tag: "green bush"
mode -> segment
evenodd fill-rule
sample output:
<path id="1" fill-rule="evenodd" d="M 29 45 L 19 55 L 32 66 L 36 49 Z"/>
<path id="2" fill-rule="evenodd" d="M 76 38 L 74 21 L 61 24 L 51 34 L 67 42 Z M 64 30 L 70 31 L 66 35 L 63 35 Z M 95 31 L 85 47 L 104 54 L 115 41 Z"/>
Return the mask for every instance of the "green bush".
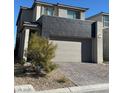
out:
<path id="1" fill-rule="evenodd" d="M 28 53 L 27 51 L 28 60 L 32 62 L 32 63 L 35 67 L 39 66 L 43 68 L 45 70 L 43 71 L 50 72 L 56 68 L 56 65 L 51 61 L 55 56 L 55 51 L 57 47 L 58 46 L 52 43 L 54 42 L 50 42 L 49 39 L 44 38 L 40 36 L 39 37 L 37 33 L 33 34 L 32 34 L 29 42 Z"/>

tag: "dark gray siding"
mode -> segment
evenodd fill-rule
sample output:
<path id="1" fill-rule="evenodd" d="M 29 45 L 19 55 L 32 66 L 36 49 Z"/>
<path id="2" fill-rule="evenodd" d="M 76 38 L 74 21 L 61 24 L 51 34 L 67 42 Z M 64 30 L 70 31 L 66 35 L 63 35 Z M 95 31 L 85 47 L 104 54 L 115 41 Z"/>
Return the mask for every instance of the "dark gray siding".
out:
<path id="1" fill-rule="evenodd" d="M 92 62 L 92 39 L 84 39 L 82 42 L 81 48 L 82 46 L 81 50 L 83 51 L 81 51 L 82 55 L 81 58 L 82 56 L 82 62 Z"/>
<path id="2" fill-rule="evenodd" d="M 107 28 L 108 29 L 104 29 L 103 32 L 103 59 L 106 61 L 110 60 L 109 59 L 109 29 Z"/>
<path id="3" fill-rule="evenodd" d="M 59 36 L 63 37 L 78 38 L 91 38 L 92 36 L 92 30 L 91 32 L 92 28 L 92 23 L 94 23 L 90 21 L 76 20 L 71 19 L 56 17 L 46 16 L 42 16 L 38 21 L 42 26 L 42 34 L 46 36 L 55 36 L 59 37 Z"/>
<path id="4" fill-rule="evenodd" d="M 33 14 L 32 10 L 23 10 L 21 16 L 21 20 L 23 24 L 24 21 L 28 22 L 32 22 L 32 14 Z"/>
<path id="5" fill-rule="evenodd" d="M 41 26 L 42 30 L 42 34 L 43 36 L 47 36 L 51 39 L 53 40 L 66 41 L 74 41 L 81 42 L 81 61 L 84 62 L 92 62 L 92 37 L 95 37 L 95 34 L 94 36 L 96 26 L 95 22 L 90 21 L 76 20 L 64 18 L 56 17 L 46 16 L 42 16 L 38 21 L 38 22 L 42 27 Z"/>

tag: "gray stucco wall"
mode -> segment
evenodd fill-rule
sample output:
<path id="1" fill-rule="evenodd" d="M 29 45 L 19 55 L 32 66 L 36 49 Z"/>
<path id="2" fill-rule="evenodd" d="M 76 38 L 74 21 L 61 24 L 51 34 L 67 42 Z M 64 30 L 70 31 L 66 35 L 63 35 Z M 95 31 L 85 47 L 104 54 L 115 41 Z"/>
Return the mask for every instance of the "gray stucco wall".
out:
<path id="1" fill-rule="evenodd" d="M 42 34 L 45 36 L 49 36 L 47 37 L 52 36 L 59 36 L 63 37 L 78 38 L 91 38 L 92 36 L 92 23 L 94 22 L 90 21 L 76 20 L 64 18 L 56 17 L 47 16 L 43 16 L 36 22 L 40 23 L 40 24 L 42 27 Z"/>
<path id="2" fill-rule="evenodd" d="M 103 30 L 103 57 L 104 61 L 108 61 L 109 59 L 109 29 L 107 28 Z"/>

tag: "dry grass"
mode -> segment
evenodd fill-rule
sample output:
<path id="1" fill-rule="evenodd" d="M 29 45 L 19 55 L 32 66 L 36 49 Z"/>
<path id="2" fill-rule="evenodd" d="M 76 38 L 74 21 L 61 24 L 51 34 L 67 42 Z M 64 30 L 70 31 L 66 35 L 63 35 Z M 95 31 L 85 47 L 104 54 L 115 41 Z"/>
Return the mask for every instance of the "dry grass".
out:
<path id="1" fill-rule="evenodd" d="M 69 79 L 68 79 L 64 76 L 57 80 L 58 83 L 65 83 L 69 81 Z"/>

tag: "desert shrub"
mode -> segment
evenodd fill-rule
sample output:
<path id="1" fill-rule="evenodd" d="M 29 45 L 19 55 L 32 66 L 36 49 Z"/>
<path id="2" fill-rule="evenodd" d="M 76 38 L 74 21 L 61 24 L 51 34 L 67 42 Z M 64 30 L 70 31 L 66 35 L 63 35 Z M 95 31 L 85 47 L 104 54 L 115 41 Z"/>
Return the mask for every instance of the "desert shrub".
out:
<path id="1" fill-rule="evenodd" d="M 55 56 L 55 51 L 57 47 L 57 45 L 55 44 L 52 43 L 54 42 L 50 42 L 49 39 L 41 37 L 40 35 L 39 37 L 37 33 L 33 34 L 32 34 L 29 42 L 28 53 L 27 51 L 28 60 L 32 62 L 32 64 L 36 67 L 38 66 L 39 68 L 39 66 L 45 70 L 43 71 L 50 72 L 56 68 L 56 65 L 51 61 Z"/>

